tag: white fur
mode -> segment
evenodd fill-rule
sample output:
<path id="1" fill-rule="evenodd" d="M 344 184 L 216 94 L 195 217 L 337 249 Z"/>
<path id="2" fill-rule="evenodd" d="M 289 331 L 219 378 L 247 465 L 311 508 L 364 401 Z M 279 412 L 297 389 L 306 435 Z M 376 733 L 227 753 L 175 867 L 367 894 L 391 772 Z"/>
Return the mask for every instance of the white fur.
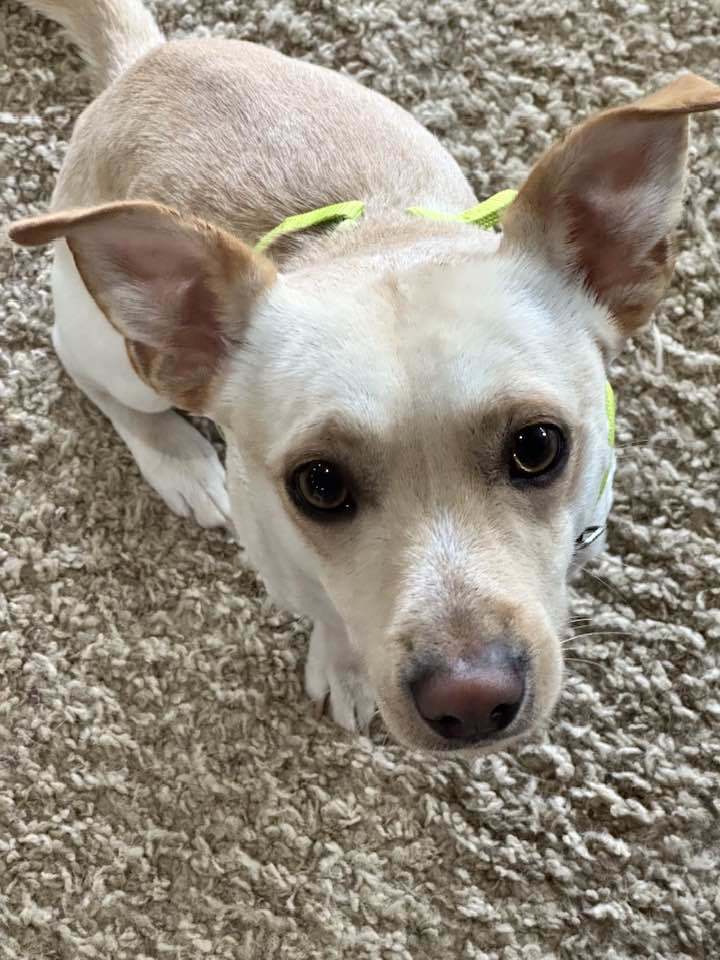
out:
<path id="1" fill-rule="evenodd" d="M 370 672 L 405 615 L 431 623 L 441 618 L 448 596 L 433 579 L 440 562 L 475 585 L 477 592 L 511 594 L 524 582 L 532 592 L 540 621 L 559 631 L 565 618 L 565 582 L 569 572 L 600 549 L 599 543 L 576 557 L 573 542 L 587 526 L 605 525 L 612 484 L 598 500 L 602 475 L 611 461 L 604 404 L 605 369 L 591 333 L 604 315 L 579 289 L 568 288 L 553 273 L 517 260 L 480 257 L 453 265 L 416 266 L 393 273 L 404 307 L 395 315 L 383 295 L 383 273 L 366 264 L 354 285 L 324 269 L 318 297 L 318 279 L 311 271 L 282 278 L 250 324 L 247 342 L 226 385 L 217 413 L 227 432 L 230 450 L 228 463 L 233 514 L 248 551 L 278 602 L 311 615 L 322 632 L 332 636 L 340 659 L 356 658 Z M 585 432 L 583 478 L 577 498 L 564 504 L 547 541 L 530 535 L 526 557 L 489 547 L 483 533 L 504 520 L 480 508 L 470 517 L 445 487 L 455 476 L 429 446 L 424 452 L 427 474 L 439 488 L 434 504 L 432 491 L 407 514 L 383 514 L 353 546 L 353 555 L 339 554 L 324 562 L 302 536 L 284 501 L 280 487 L 269 477 L 309 426 L 333 414 L 391 447 L 402 442 L 397 425 L 430 416 L 442 424 L 512 397 L 539 393 L 552 398 Z M 334 666 L 319 667 L 319 648 L 314 637 L 306 684 L 311 697 L 330 687 L 334 715 L 348 718 L 347 692 L 356 686 L 327 683 Z M 243 434 L 261 420 L 265 458 L 261 464 L 244 451 Z M 539 712 L 546 713 L 557 692 L 560 654 L 548 666 L 548 684 L 539 695 Z M 382 559 L 391 553 L 402 574 L 402 592 L 386 582 Z M 400 546 L 410 523 L 416 522 L 415 548 L 403 555 Z M 402 508 L 404 478 L 398 476 L 387 493 Z M 388 697 L 379 687 L 394 680 L 389 669 L 372 683 L 382 703 Z M 365 713 L 365 689 L 357 693 L 357 712 Z"/>
<path id="2" fill-rule="evenodd" d="M 375 712 L 375 694 L 368 681 L 365 673 L 351 652 L 344 631 L 334 633 L 325 623 L 318 621 L 313 628 L 305 670 L 305 686 L 308 696 L 319 705 L 329 698 L 332 719 L 346 730 L 366 731 Z"/>

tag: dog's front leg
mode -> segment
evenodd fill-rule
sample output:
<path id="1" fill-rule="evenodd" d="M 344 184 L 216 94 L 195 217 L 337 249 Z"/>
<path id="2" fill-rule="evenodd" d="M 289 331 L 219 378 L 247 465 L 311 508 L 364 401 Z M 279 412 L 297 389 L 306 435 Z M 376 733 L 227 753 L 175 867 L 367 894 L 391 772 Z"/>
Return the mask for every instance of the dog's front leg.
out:
<path id="1" fill-rule="evenodd" d="M 321 622 L 316 622 L 313 628 L 305 671 L 305 687 L 310 699 L 323 706 L 329 698 L 330 713 L 334 721 L 350 732 L 366 731 L 375 712 L 375 700 L 366 675 L 351 648 L 345 630 L 340 627 L 330 627 Z"/>

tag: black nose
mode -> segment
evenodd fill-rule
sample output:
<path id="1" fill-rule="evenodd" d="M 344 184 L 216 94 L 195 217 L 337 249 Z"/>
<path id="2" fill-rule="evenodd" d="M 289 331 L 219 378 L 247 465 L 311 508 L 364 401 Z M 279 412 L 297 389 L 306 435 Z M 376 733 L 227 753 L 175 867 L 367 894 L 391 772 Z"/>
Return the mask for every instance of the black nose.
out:
<path id="1" fill-rule="evenodd" d="M 494 739 L 510 726 L 520 710 L 525 695 L 526 661 L 503 642 L 496 642 L 486 645 L 474 658 L 460 660 L 431 671 L 425 670 L 409 685 L 419 713 L 434 732 L 449 741 L 472 743 Z"/>

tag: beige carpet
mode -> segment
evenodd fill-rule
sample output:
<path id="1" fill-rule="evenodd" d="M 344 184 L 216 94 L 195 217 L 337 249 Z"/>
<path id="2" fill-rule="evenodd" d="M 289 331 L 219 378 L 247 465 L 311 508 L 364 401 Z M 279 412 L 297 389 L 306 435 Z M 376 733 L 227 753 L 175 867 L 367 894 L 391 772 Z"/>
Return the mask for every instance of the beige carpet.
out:
<path id="1" fill-rule="evenodd" d="M 720 118 L 697 121 L 677 280 L 659 316 L 667 366 L 657 374 L 650 337 L 636 344 L 617 367 L 621 464 L 608 558 L 578 583 L 574 615 L 589 618 L 570 648 L 569 676 L 559 712 L 548 733 L 513 753 L 468 764 L 425 759 L 381 741 L 351 740 L 311 715 L 301 685 L 305 627 L 271 607 L 232 543 L 173 517 L 146 486 L 106 420 L 70 385 L 51 352 L 46 255 L 3 250 L 0 313 L 0 954 L 2 960 L 261 958 L 516 960 L 720 957 L 718 900 L 720 763 L 719 481 L 720 409 Z M 472 0 L 248 0 L 162 3 L 161 22 L 171 34 L 197 30 L 256 40 L 349 72 L 406 105 L 445 140 L 483 195 L 517 183 L 533 157 L 575 117 L 664 83 L 685 66 L 720 79 L 718 24 L 706 0 L 479 3 Z M 3 0 L 0 24 L 0 217 L 13 218 L 45 208 L 72 124 L 89 97 L 82 67 L 56 29 Z"/>

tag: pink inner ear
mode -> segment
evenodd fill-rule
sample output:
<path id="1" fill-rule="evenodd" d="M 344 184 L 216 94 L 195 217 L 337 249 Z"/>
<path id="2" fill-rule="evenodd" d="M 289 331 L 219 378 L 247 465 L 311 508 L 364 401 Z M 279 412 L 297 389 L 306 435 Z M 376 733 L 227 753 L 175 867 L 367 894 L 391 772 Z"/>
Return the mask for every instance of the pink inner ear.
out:
<path id="1" fill-rule="evenodd" d="M 177 231 L 135 230 L 121 230 L 104 238 L 105 284 L 110 286 L 119 325 L 128 332 L 129 338 L 159 348 L 182 352 L 184 367 L 198 365 L 215 367 L 222 344 L 219 299 L 211 287 L 209 256 L 200 238 Z"/>
<path id="2" fill-rule="evenodd" d="M 193 355 L 205 357 L 207 361 L 216 360 L 222 349 L 222 333 L 220 320 L 221 310 L 219 299 L 208 285 L 207 277 L 199 276 L 183 284 L 180 293 L 178 323 L 173 332 L 172 345 Z"/>
<path id="3" fill-rule="evenodd" d="M 196 239 L 184 236 L 180 232 L 132 230 L 122 231 L 103 239 L 107 258 L 117 270 L 133 281 L 152 284 L 159 279 L 189 279 L 198 273 L 205 261 L 204 251 Z"/>
<path id="4" fill-rule="evenodd" d="M 572 166 L 559 192 L 571 257 L 584 272 L 588 285 L 603 297 L 612 296 L 611 291 L 631 290 L 649 279 L 658 267 L 663 267 L 670 258 L 669 232 L 674 228 L 682 185 L 684 120 L 657 119 L 634 121 L 618 117 L 609 122 L 596 124 L 576 146 Z"/>
<path id="5" fill-rule="evenodd" d="M 599 208 L 581 196 L 573 195 L 565 199 L 568 226 L 567 237 L 574 251 L 574 258 L 582 268 L 588 287 L 601 292 L 611 285 L 622 286 L 637 282 L 642 249 L 641 237 L 622 237 L 626 230 L 621 217 L 616 216 L 616 211 Z"/>

